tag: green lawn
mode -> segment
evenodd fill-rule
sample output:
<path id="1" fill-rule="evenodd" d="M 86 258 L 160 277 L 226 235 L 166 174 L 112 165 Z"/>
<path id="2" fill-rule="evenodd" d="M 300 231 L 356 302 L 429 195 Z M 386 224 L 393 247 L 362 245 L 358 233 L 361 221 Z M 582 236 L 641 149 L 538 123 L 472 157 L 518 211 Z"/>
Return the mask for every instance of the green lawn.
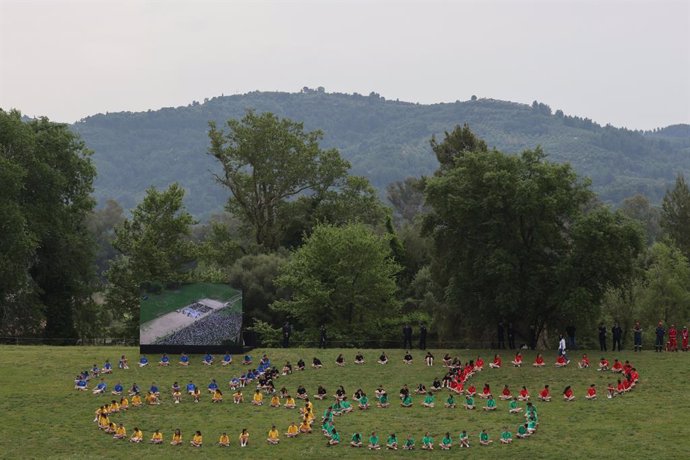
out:
<path id="1" fill-rule="evenodd" d="M 169 312 L 185 306 L 199 299 L 206 298 L 222 301 L 228 301 L 240 292 L 224 284 L 198 283 L 185 285 L 177 290 L 167 290 L 158 295 L 154 294 L 149 294 L 147 299 L 141 301 L 141 322 L 143 323 Z"/>
<path id="2" fill-rule="evenodd" d="M 411 367 L 401 364 L 402 350 L 390 350 L 391 363 L 385 367 L 372 362 L 381 350 L 363 350 L 369 362 L 363 366 L 336 367 L 333 360 L 340 350 L 288 349 L 254 350 L 253 357 L 266 351 L 276 365 L 319 356 L 326 366 L 320 370 L 309 369 L 279 379 L 276 384 L 294 390 L 301 382 L 312 394 L 321 383 L 331 392 L 341 383 L 350 395 L 360 386 L 373 398 L 373 391 L 379 383 L 388 389 L 393 405 L 387 409 L 373 409 L 336 418 L 336 426 L 348 442 L 353 431 L 379 431 L 383 441 L 392 430 L 402 439 L 412 433 L 418 444 L 424 431 L 430 431 L 437 442 L 447 430 L 456 438 L 462 428 L 469 431 L 473 445 L 469 450 L 399 452 L 355 450 L 343 445 L 327 449 L 326 440 L 319 432 L 281 441 L 280 446 L 267 446 L 264 439 L 271 424 L 276 424 L 282 433 L 298 415 L 296 411 L 230 403 L 212 404 L 207 392 L 199 405 L 185 399 L 181 405 L 171 405 L 168 389 L 175 379 L 183 385 L 191 379 L 204 388 L 212 377 L 223 383 L 243 370 L 237 362 L 228 368 L 202 366 L 197 355 L 189 368 L 137 368 L 138 349 L 123 347 L 61 347 L 1 346 L 0 351 L 0 411 L 1 417 L 0 458 L 83 458 L 101 456 L 112 458 L 211 458 L 230 455 L 242 458 L 343 458 L 366 457 L 410 458 L 422 457 L 521 458 L 612 458 L 628 454 L 639 458 L 684 457 L 690 447 L 690 399 L 687 395 L 690 354 L 608 353 L 608 358 L 630 359 L 641 372 L 641 382 L 632 393 L 610 400 L 585 401 L 583 396 L 590 383 L 596 383 L 601 393 L 614 376 L 576 367 L 532 369 L 533 353 L 525 354 L 525 368 L 486 369 L 472 379 L 479 388 L 487 381 L 497 394 L 506 382 L 516 392 L 524 383 L 534 395 L 547 382 L 556 395 L 552 403 L 537 403 L 541 423 L 537 435 L 504 447 L 496 442 L 504 424 L 514 430 L 521 416 L 510 415 L 502 401 L 496 413 L 442 408 L 445 392 L 437 398 L 437 408 L 427 409 L 420 407 L 421 397 L 415 397 L 415 408 L 405 410 L 397 405 L 396 395 L 402 384 L 430 383 L 435 376 L 442 376 L 442 366 L 424 367 L 421 352 L 414 352 L 415 362 Z M 117 370 L 107 379 L 110 389 L 118 379 L 127 387 L 135 380 L 145 389 L 155 380 L 164 393 L 162 406 L 142 407 L 112 418 L 125 424 L 129 435 L 136 424 L 143 429 L 147 440 L 154 429 L 161 428 L 167 442 L 161 446 L 117 441 L 100 432 L 92 421 L 96 407 L 111 397 L 74 392 L 72 380 L 77 371 L 109 358 L 114 364 L 123 352 L 134 366 L 128 371 Z M 196 450 L 188 445 L 173 447 L 168 444 L 173 428 L 181 428 L 187 442 L 195 429 L 203 431 L 205 447 Z M 559 393 L 568 383 L 574 387 L 578 400 L 569 404 L 558 399 Z M 241 450 L 235 439 L 243 426 L 251 432 L 251 446 Z M 489 447 L 478 447 L 478 431 L 486 427 L 495 443 Z M 230 434 L 233 446 L 223 450 L 214 444 L 222 430 Z M 457 351 L 463 361 L 481 355 L 488 361 L 492 351 Z M 315 401 L 317 417 L 324 411 L 327 401 Z M 356 350 L 342 350 L 350 363 Z M 591 352 L 592 362 L 597 362 L 599 352 Z M 446 350 L 433 350 L 438 359 Z M 553 357 L 547 354 L 549 365 Z"/>

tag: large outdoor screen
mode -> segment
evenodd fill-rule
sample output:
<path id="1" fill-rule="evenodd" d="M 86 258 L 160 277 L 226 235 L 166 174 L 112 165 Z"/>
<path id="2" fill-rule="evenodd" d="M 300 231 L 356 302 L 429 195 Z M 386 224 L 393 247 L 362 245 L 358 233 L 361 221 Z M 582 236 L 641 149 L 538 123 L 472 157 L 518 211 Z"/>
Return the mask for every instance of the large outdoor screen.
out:
<path id="1" fill-rule="evenodd" d="M 240 340 L 242 321 L 242 293 L 228 286 L 221 284 L 198 283 L 181 286 L 179 289 L 165 290 L 158 294 L 148 294 L 141 299 L 140 336 L 140 346 L 170 346 L 175 348 L 187 346 L 193 347 L 237 345 Z"/>

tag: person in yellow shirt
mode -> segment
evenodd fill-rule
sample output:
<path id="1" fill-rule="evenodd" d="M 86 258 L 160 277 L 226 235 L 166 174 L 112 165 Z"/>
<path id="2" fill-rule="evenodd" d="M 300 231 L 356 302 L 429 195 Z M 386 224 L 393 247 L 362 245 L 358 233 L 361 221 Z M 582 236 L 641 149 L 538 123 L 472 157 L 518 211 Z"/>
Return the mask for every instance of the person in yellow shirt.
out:
<path id="1" fill-rule="evenodd" d="M 239 436 L 240 446 L 245 448 L 248 444 L 249 438 L 249 434 L 246 428 L 244 428 L 240 434 Z"/>
<path id="2" fill-rule="evenodd" d="M 220 389 L 216 389 L 212 397 L 212 403 L 221 403 L 223 400 L 223 395 Z"/>
<path id="3" fill-rule="evenodd" d="M 197 403 L 200 401 L 201 393 L 198 387 L 195 387 L 192 393 L 191 394 L 195 403 Z"/>
<path id="4" fill-rule="evenodd" d="M 126 430 L 123 424 L 121 422 L 117 427 L 113 436 L 113 438 L 118 439 L 124 439 L 126 436 Z"/>
<path id="5" fill-rule="evenodd" d="M 291 438 L 296 437 L 299 433 L 299 429 L 295 422 L 292 422 L 289 426 L 287 430 L 286 437 Z"/>
<path id="6" fill-rule="evenodd" d="M 171 443 L 169 444 L 174 445 L 181 445 L 182 443 L 182 437 L 180 429 L 176 429 L 172 437 Z"/>
<path id="7" fill-rule="evenodd" d="M 220 436 L 219 438 L 218 445 L 222 447 L 229 447 L 230 443 L 229 437 L 226 432 L 223 432 Z"/>
<path id="8" fill-rule="evenodd" d="M 132 406 L 136 407 L 140 407 L 142 405 L 142 401 L 141 397 L 138 393 L 132 396 Z"/>
<path id="9" fill-rule="evenodd" d="M 103 430 L 107 432 L 110 422 L 108 417 L 107 412 L 103 412 L 99 415 L 98 424 L 99 429 Z"/>
<path id="10" fill-rule="evenodd" d="M 275 394 L 271 397 L 270 406 L 275 408 L 280 407 L 280 397 L 277 395 L 279 394 Z"/>
<path id="11" fill-rule="evenodd" d="M 271 431 L 270 429 L 268 433 L 267 441 L 269 444 L 274 445 L 278 444 L 280 440 L 279 437 L 279 433 L 275 426 L 276 425 L 272 425 Z"/>
<path id="12" fill-rule="evenodd" d="M 146 403 L 149 405 L 157 405 L 161 404 L 156 394 L 151 392 L 148 392 L 148 393 L 145 399 L 146 399 Z"/>
<path id="13" fill-rule="evenodd" d="M 201 432 L 197 430 L 193 437 L 194 438 L 190 441 L 190 445 L 194 447 L 201 447 L 203 442 L 203 438 Z"/>
<path id="14" fill-rule="evenodd" d="M 153 434 L 150 441 L 151 444 L 162 444 L 163 442 L 163 435 L 158 428 Z"/>
<path id="15" fill-rule="evenodd" d="M 129 407 L 129 402 L 127 398 L 126 397 L 122 397 L 120 401 L 120 410 L 122 411 L 126 411 Z"/>
<path id="16" fill-rule="evenodd" d="M 302 433 L 311 433 L 312 431 L 311 425 L 308 419 L 305 416 L 299 426 L 299 431 Z"/>
<path id="17" fill-rule="evenodd" d="M 111 421 L 110 421 L 106 429 L 105 430 L 106 433 L 111 434 L 115 434 L 117 429 L 117 427 L 115 423 Z"/>
<path id="18" fill-rule="evenodd" d="M 143 432 L 137 427 L 135 427 L 132 435 L 130 439 L 130 442 L 135 443 L 140 443 L 143 439 Z"/>
<path id="19" fill-rule="evenodd" d="M 255 392 L 254 396 L 253 394 L 252 404 L 255 405 L 261 406 L 263 403 L 263 395 L 258 388 Z"/>
<path id="20" fill-rule="evenodd" d="M 182 395 L 181 396 L 181 392 L 178 388 L 177 390 L 173 391 L 172 395 L 174 403 L 178 405 L 181 401 Z"/>
<path id="21" fill-rule="evenodd" d="M 237 390 L 233 395 L 233 401 L 235 404 L 239 404 L 243 402 L 243 394 L 241 390 Z"/>
<path id="22" fill-rule="evenodd" d="M 288 395 L 284 406 L 285 406 L 286 409 L 294 409 L 296 406 L 295 399 L 290 395 Z"/>
<path id="23" fill-rule="evenodd" d="M 120 412 L 120 407 L 119 403 L 115 400 L 112 400 L 110 405 L 108 409 L 110 413 L 116 413 Z"/>

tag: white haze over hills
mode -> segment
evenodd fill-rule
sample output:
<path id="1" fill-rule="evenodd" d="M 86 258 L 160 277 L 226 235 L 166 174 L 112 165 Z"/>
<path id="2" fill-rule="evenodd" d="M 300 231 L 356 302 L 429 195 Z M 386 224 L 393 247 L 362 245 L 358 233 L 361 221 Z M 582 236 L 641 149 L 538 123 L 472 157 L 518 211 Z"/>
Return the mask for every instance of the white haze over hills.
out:
<path id="1" fill-rule="evenodd" d="M 0 108 L 16 108 L 29 116 L 47 116 L 57 121 L 72 122 L 95 113 L 156 109 L 167 106 L 181 106 L 213 96 L 243 93 L 255 90 L 296 92 L 305 86 L 336 92 L 369 94 L 372 90 L 389 99 L 426 103 L 468 100 L 472 95 L 526 103 L 538 100 L 566 113 L 633 129 L 646 129 L 690 122 L 690 2 L 684 0 L 602 1 L 595 0 L 457 1 L 200 1 L 0 0 Z"/>

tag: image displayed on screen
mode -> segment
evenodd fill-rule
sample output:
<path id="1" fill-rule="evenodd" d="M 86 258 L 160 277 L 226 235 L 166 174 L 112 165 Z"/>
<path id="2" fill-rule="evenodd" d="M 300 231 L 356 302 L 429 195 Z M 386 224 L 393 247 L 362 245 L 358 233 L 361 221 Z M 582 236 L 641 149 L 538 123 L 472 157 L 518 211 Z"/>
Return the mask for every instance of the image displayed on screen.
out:
<path id="1" fill-rule="evenodd" d="M 242 324 L 242 296 L 241 292 L 223 284 L 196 283 L 182 286 L 174 290 L 165 290 L 158 294 L 149 294 L 141 298 L 140 321 L 140 345 L 185 345 L 204 346 L 229 345 L 238 343 Z"/>

